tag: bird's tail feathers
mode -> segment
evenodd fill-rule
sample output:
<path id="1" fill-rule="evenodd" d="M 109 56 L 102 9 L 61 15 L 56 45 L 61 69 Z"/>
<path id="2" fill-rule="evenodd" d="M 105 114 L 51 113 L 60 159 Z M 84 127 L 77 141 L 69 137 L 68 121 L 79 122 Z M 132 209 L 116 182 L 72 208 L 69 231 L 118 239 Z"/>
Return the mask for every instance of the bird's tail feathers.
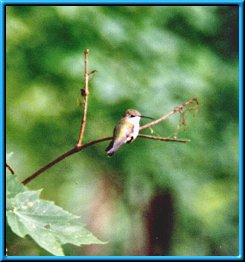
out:
<path id="1" fill-rule="evenodd" d="M 119 148 L 125 141 L 125 139 L 121 139 L 120 141 L 116 142 L 111 141 L 111 142 L 107 148 L 106 147 L 107 154 L 108 156 L 112 156 Z"/>
<path id="2" fill-rule="evenodd" d="M 106 151 L 110 150 L 113 146 L 113 139 L 107 147 L 106 147 L 105 151 Z"/>

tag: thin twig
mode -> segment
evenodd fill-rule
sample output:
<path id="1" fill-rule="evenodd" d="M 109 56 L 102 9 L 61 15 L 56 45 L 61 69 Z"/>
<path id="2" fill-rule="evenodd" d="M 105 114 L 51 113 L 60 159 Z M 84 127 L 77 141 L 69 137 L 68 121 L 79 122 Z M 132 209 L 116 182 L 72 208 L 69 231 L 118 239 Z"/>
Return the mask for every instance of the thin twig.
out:
<path id="1" fill-rule="evenodd" d="M 89 77 L 88 68 L 88 59 L 89 49 L 87 49 L 84 51 L 85 57 L 85 72 L 84 74 L 85 84 L 82 95 L 84 96 L 83 110 L 83 114 L 82 118 L 81 125 L 77 147 L 80 147 L 82 144 L 83 137 L 85 129 L 87 113 L 88 101 L 89 90 L 88 89 L 88 81 Z"/>
<path id="2" fill-rule="evenodd" d="M 6 167 L 8 168 L 12 175 L 13 173 L 14 175 L 14 171 L 12 167 L 6 163 Z"/>
<path id="3" fill-rule="evenodd" d="M 172 111 L 158 119 L 149 123 L 145 125 L 140 127 L 140 130 L 142 130 L 157 124 L 165 120 L 171 116 L 172 115 L 178 112 L 181 112 L 184 108 L 185 107 L 188 105 L 194 103 L 192 102 L 196 102 L 198 105 L 199 103 L 197 98 L 194 98 L 190 100 L 177 107 L 175 107 Z"/>
<path id="4" fill-rule="evenodd" d="M 22 182 L 24 185 L 28 183 L 36 177 L 54 165 L 61 161 L 67 157 L 84 149 L 95 144 L 105 141 L 110 140 L 114 137 L 110 136 L 109 136 L 103 138 L 97 139 L 81 145 L 79 147 L 78 145 L 55 159 L 42 168 L 37 171 L 28 177 L 24 180 Z M 165 120 L 175 113 L 180 112 L 188 105 L 194 102 L 198 103 L 198 99 L 194 98 L 177 107 L 173 110 L 167 114 L 157 120 L 150 123 L 141 127 L 140 130 L 142 130 L 149 127 L 157 124 Z M 156 140 L 165 141 L 179 142 L 183 142 L 186 143 L 191 141 L 189 140 L 180 139 L 168 138 L 164 138 L 146 135 L 140 134 L 139 133 L 138 137 Z M 86 117 L 85 120 L 86 122 Z"/>
<path id="5" fill-rule="evenodd" d="M 187 143 L 191 141 L 188 139 L 182 139 L 168 138 L 153 136 L 149 135 L 139 134 L 138 137 L 152 139 L 154 140 L 165 141 L 178 142 Z"/>

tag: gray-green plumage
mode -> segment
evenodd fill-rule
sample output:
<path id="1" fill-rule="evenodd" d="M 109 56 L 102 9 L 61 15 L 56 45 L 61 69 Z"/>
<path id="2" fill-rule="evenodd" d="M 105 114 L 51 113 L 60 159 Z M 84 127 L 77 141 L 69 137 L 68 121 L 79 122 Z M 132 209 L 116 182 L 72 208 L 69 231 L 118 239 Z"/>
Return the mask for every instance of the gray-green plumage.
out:
<path id="1" fill-rule="evenodd" d="M 119 121 L 114 129 L 113 135 L 113 139 L 112 140 L 106 149 L 107 153 L 108 156 L 112 156 L 119 148 L 123 143 L 130 143 L 135 140 L 138 135 L 139 131 L 139 126 L 140 118 L 146 116 L 142 116 L 139 111 L 132 109 L 128 109 L 124 114 L 120 121 Z M 145 117 L 148 118 L 150 117 Z"/>

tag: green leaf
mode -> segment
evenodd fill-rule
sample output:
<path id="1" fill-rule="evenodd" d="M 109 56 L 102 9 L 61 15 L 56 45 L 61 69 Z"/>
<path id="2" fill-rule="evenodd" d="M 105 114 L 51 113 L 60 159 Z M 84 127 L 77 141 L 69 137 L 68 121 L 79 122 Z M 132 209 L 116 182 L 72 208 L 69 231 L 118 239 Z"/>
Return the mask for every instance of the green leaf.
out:
<path id="1" fill-rule="evenodd" d="M 50 201 L 40 199 L 41 190 L 37 191 L 30 191 L 25 187 L 12 175 L 7 175 L 7 220 L 13 232 L 15 232 L 18 236 L 23 237 L 26 235 L 30 235 L 37 243 L 37 244 L 51 253 L 60 256 L 64 255 L 63 250 L 61 245 L 68 243 L 76 245 L 89 244 L 102 244 L 106 243 L 99 240 L 90 232 L 89 232 L 79 220 L 79 217 L 72 214 L 64 210 Z"/>
<path id="2" fill-rule="evenodd" d="M 66 224 L 66 226 L 65 227 L 57 225 L 54 226 L 53 229 L 56 235 L 59 239 L 62 244 L 64 244 L 68 243 L 67 240 L 69 237 L 69 243 L 79 246 L 81 243 L 86 244 L 104 244 L 106 243 L 99 240 L 90 232 L 84 227 L 82 226 L 81 228 L 81 225 L 79 221 L 73 221 L 72 223 Z"/>
<path id="3" fill-rule="evenodd" d="M 11 228 L 14 233 L 21 237 L 26 237 L 24 236 L 28 234 L 28 231 L 25 226 L 18 218 L 15 214 L 15 213 L 11 211 L 7 211 L 7 216 L 8 224 L 9 224 Z"/>

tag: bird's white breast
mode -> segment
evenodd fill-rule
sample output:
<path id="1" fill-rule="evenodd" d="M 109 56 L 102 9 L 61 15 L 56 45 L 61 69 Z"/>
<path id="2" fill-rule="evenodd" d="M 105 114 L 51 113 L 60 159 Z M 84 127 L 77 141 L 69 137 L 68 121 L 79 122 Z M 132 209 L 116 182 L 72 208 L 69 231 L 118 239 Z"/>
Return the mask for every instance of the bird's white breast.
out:
<path id="1" fill-rule="evenodd" d="M 133 137 L 134 140 L 138 135 L 139 131 L 139 127 L 140 117 L 136 116 L 134 117 L 129 119 L 128 121 L 134 125 L 133 131 L 131 136 L 129 137 Z M 130 140 L 130 139 L 131 138 L 127 139 Z"/>

